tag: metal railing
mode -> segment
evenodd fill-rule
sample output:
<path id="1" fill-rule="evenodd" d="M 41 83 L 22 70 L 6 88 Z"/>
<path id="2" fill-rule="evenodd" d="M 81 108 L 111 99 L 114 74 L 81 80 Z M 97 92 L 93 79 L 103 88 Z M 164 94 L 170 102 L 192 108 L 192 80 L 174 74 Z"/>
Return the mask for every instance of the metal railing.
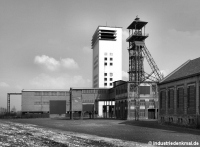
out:
<path id="1" fill-rule="evenodd" d="M 125 40 L 127 41 L 128 40 L 133 36 L 149 36 L 149 34 L 147 33 L 134 33 L 130 34 L 130 36 Z"/>

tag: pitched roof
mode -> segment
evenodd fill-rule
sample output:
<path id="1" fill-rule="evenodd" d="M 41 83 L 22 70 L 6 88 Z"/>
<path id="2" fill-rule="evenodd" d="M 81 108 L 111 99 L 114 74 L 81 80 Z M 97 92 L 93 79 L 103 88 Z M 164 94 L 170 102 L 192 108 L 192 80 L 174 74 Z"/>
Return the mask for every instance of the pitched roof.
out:
<path id="1" fill-rule="evenodd" d="M 192 60 L 189 60 L 183 64 L 171 73 L 165 78 L 159 83 L 161 84 L 166 83 L 172 81 L 184 78 L 195 75 L 200 74 L 200 57 Z"/>

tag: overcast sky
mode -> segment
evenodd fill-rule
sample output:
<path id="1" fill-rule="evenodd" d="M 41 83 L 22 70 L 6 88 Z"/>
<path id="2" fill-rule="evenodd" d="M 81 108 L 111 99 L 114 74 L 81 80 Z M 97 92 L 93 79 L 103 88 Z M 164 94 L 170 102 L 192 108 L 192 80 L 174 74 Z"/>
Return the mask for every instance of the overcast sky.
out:
<path id="1" fill-rule="evenodd" d="M 69 87 L 92 87 L 92 57 L 91 42 L 92 36 L 99 24 L 100 25 L 123 27 L 123 73 L 128 72 L 128 54 L 127 50 L 128 44 L 125 40 L 128 36 L 127 26 L 135 19 L 136 15 L 140 16 L 140 20 L 147 21 L 146 32 L 150 34 L 146 41 L 146 45 L 159 68 L 166 75 L 171 72 L 187 60 L 200 57 L 200 1 L 198 0 L 142 0 L 62 0 L 0 0 L 0 107 L 6 107 L 8 92 L 21 92 L 22 89 L 69 89 Z M 21 103 L 20 96 L 11 96 L 11 109 L 14 105 L 19 111 Z M 127 80 L 127 75 L 124 74 L 123 80 Z"/>

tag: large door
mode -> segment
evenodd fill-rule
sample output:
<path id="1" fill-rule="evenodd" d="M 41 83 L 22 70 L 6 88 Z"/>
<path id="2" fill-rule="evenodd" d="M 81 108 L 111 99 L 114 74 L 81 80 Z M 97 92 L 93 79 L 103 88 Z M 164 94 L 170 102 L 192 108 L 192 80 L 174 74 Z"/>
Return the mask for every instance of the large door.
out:
<path id="1" fill-rule="evenodd" d="M 50 110 L 50 114 L 57 114 L 61 115 L 62 114 L 66 114 L 66 100 L 50 100 L 49 103 L 50 101 L 50 106 L 49 104 L 50 109 L 48 110 Z"/>
<path id="2" fill-rule="evenodd" d="M 155 109 L 148 109 L 148 119 L 155 119 Z"/>

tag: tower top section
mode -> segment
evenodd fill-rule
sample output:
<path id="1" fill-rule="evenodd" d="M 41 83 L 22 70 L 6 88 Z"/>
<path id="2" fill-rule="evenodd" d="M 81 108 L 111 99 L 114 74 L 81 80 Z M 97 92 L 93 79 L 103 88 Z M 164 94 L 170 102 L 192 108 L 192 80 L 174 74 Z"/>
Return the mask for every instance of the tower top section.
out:
<path id="1" fill-rule="evenodd" d="M 122 27 L 118 27 L 104 26 L 98 26 L 92 38 L 91 43 L 92 49 L 93 49 L 96 43 L 101 40 L 104 41 L 116 41 L 117 39 L 117 30 L 122 30 Z"/>
<path id="2" fill-rule="evenodd" d="M 140 18 L 136 17 L 134 21 L 126 28 L 128 29 L 132 29 L 139 30 L 143 28 L 148 22 L 142 21 L 141 22 Z"/>
<path id="3" fill-rule="evenodd" d="M 125 40 L 128 42 L 143 41 L 148 37 L 148 34 L 145 34 L 145 25 L 149 22 L 141 21 L 140 18 L 136 17 L 134 21 L 126 28 L 129 29 L 129 37 Z"/>

